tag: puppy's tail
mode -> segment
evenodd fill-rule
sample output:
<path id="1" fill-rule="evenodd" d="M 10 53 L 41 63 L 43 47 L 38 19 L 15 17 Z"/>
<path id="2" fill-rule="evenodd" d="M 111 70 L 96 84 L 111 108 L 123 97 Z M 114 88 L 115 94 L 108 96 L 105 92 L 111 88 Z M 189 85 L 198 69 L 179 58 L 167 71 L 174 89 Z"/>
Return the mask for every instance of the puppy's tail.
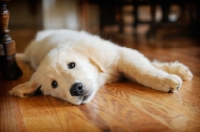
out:
<path id="1" fill-rule="evenodd" d="M 157 68 L 167 72 L 171 74 L 175 74 L 179 76 L 184 80 L 191 80 L 193 78 L 193 74 L 192 73 L 189 69 L 188 67 L 181 63 L 177 61 L 173 62 L 160 62 L 156 60 L 154 60 L 151 64 Z"/>
<path id="2" fill-rule="evenodd" d="M 18 61 L 28 62 L 27 61 L 24 53 L 17 53 L 15 56 Z"/>

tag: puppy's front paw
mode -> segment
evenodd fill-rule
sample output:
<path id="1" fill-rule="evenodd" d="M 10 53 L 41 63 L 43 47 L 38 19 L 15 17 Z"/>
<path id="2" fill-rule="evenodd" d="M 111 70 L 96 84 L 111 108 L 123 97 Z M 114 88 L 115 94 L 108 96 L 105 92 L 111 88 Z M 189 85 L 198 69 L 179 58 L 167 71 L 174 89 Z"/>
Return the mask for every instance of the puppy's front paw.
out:
<path id="1" fill-rule="evenodd" d="M 169 76 L 162 78 L 161 85 L 163 85 L 159 88 L 162 88 L 160 90 L 165 92 L 169 92 L 170 93 L 180 89 L 182 84 L 182 81 L 180 77 L 176 75 L 169 75 Z"/>
<path id="2" fill-rule="evenodd" d="M 193 78 L 193 74 L 192 73 L 189 69 L 189 68 L 184 65 L 181 65 L 178 69 L 178 74 L 176 75 L 178 75 L 184 80 L 191 80 Z"/>

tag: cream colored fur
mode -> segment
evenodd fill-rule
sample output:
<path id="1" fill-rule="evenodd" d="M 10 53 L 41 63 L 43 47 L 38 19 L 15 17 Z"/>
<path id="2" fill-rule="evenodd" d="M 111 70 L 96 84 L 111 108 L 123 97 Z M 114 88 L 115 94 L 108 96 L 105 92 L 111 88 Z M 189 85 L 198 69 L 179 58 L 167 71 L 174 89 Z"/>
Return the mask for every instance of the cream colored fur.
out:
<path id="1" fill-rule="evenodd" d="M 34 41 L 29 45 L 24 54 L 18 54 L 17 58 L 24 61 L 30 62 L 31 66 L 36 70 L 29 81 L 15 87 L 9 93 L 23 98 L 33 94 L 39 87 L 45 95 L 49 95 L 63 99 L 77 105 L 91 101 L 98 89 L 102 87 L 105 83 L 117 81 L 123 76 L 124 76 L 131 80 L 136 81 L 144 86 L 165 92 L 173 92 L 181 88 L 182 80 L 190 80 L 193 76 L 189 69 L 184 65 L 178 62 L 164 63 L 156 61 L 150 62 L 146 57 L 136 50 L 118 46 L 109 41 L 104 40 L 95 35 L 91 35 L 83 31 L 80 32 L 67 30 L 50 30 L 44 31 L 38 33 Z M 78 81 L 83 84 L 84 95 L 80 96 L 72 96 L 70 93 L 71 86 Z M 53 80 L 57 81 L 58 85 L 57 89 L 52 88 L 51 84 Z M 72 69 L 70 69 L 66 66 L 71 62 L 75 62 L 76 66 Z"/>

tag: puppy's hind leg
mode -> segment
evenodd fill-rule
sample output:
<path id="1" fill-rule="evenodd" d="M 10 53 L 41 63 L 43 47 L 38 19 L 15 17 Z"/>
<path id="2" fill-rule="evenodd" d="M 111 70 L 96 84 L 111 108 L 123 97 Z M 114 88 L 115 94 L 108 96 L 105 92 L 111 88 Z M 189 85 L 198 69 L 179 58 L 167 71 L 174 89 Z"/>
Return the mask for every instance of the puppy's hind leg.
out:
<path id="1" fill-rule="evenodd" d="M 167 63 L 169 62 L 160 62 L 155 60 L 152 62 L 152 66 L 153 65 L 157 68 L 165 71 L 171 74 L 175 74 L 179 76 L 184 80 L 191 80 L 193 78 L 193 74 L 192 73 L 189 69 L 188 67 L 183 64 L 178 62 L 178 61 Z"/>
<path id="2" fill-rule="evenodd" d="M 119 72 L 121 72 L 125 75 L 124 76 L 132 80 L 136 80 L 139 83 L 145 85 L 143 86 L 151 87 L 151 88 L 165 92 L 173 92 L 177 90 L 181 87 L 182 81 L 180 77 L 176 75 L 170 74 L 153 66 L 149 60 L 140 53 L 137 51 L 126 48 L 122 48 L 119 53 L 118 68 Z"/>
<path id="3" fill-rule="evenodd" d="M 17 53 L 15 57 L 16 57 L 16 59 L 20 61 L 24 61 L 25 60 L 25 56 L 24 53 Z"/>
<path id="4" fill-rule="evenodd" d="M 16 59 L 19 61 L 27 62 L 25 61 L 27 61 L 24 53 L 17 53 L 16 55 Z"/>

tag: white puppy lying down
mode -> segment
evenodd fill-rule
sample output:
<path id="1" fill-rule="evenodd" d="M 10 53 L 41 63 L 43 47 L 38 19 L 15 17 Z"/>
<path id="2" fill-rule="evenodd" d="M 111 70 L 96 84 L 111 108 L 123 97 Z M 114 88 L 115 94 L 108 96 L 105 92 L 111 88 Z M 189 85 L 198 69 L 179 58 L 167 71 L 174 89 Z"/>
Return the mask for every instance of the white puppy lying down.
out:
<path id="1" fill-rule="evenodd" d="M 19 85 L 12 89 L 9 93 L 24 98 L 33 94 L 39 87 L 44 95 L 49 95 L 63 99 L 77 105 L 91 101 L 98 89 L 103 86 L 107 82 L 113 82 L 119 80 L 122 75 L 141 84 L 148 87 L 165 92 L 173 92 L 181 88 L 182 80 L 191 80 L 193 76 L 189 69 L 184 65 L 178 62 L 165 63 L 157 62 L 158 61 L 151 62 L 139 52 L 135 50 L 118 46 L 109 41 L 103 40 L 97 36 L 91 35 L 83 31 L 80 32 L 67 30 L 50 30 L 44 31 L 38 33 L 34 41 L 33 40 L 27 49 L 26 49 L 24 54 L 18 54 L 21 60 L 30 62 L 31 65 L 36 72 L 34 73 L 29 81 Z"/>

